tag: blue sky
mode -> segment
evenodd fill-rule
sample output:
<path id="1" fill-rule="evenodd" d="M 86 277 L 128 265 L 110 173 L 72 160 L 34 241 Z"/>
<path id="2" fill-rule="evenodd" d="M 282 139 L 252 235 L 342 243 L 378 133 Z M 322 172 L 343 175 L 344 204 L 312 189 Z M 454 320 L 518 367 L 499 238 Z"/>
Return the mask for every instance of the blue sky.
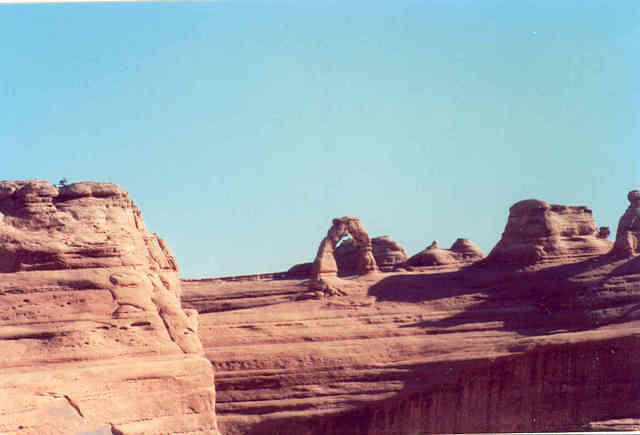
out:
<path id="1" fill-rule="evenodd" d="M 535 197 L 554 203 L 591 206 L 597 225 L 609 225 L 614 233 L 619 217 L 627 206 L 626 192 L 640 186 L 640 3 L 636 1 L 425 1 L 350 2 L 236 1 L 215 2 L 0 5 L 0 179 L 89 180 L 114 182 L 127 190 L 143 212 L 148 228 L 165 238 L 177 256 L 184 277 L 204 277 L 285 270 L 295 263 L 311 261 L 334 216 L 358 215 L 372 236 L 389 235 L 414 255 L 435 239 L 447 247 L 458 237 L 472 238 L 488 254 L 504 229 L 509 207 L 518 200 Z"/>

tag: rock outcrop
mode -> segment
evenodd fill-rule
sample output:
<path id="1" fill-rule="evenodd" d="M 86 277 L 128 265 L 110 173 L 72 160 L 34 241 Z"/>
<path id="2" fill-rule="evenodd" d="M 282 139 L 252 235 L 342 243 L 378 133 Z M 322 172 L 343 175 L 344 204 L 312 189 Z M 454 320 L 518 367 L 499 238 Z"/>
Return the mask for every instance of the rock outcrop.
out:
<path id="1" fill-rule="evenodd" d="M 597 255 L 611 248 L 602 231 L 595 231 L 590 211 L 583 207 L 564 207 L 529 201 L 514 207 L 500 247 L 493 258 L 522 265 L 523 256 L 528 267 L 504 267 L 504 262 L 460 262 L 408 272 L 354 276 L 345 280 L 343 298 L 299 299 L 306 290 L 305 279 L 253 283 L 200 281 L 185 282 L 183 299 L 201 311 L 200 335 L 207 356 L 216 368 L 217 413 L 221 428 L 226 434 L 373 435 L 428 433 L 563 432 L 587 430 L 636 429 L 640 420 L 640 352 L 640 303 L 640 257 Z M 457 254 L 476 259 L 481 253 L 468 241 L 457 241 L 444 259 Z"/>
<path id="2" fill-rule="evenodd" d="M 379 236 L 371 239 L 372 247 L 372 254 L 379 269 L 383 271 L 388 271 L 392 270 L 394 266 L 404 263 L 408 258 L 405 249 L 388 236 Z M 353 275 L 358 273 L 358 268 L 360 257 L 360 248 L 355 239 L 350 238 L 343 241 L 339 244 L 334 253 L 338 268 L 338 275 Z"/>
<path id="3" fill-rule="evenodd" d="M 337 244 L 345 237 L 351 235 L 358 247 L 358 254 L 357 272 L 362 275 L 379 270 L 373 255 L 373 249 L 371 239 L 358 218 L 345 216 L 345 217 L 333 219 L 333 223 L 326 236 L 321 243 L 311 269 L 311 278 L 309 286 L 310 290 L 328 295 L 343 294 L 338 280 L 338 267 L 334 254 Z"/>
<path id="4" fill-rule="evenodd" d="M 221 430 L 224 434 L 369 435 L 396 433 L 570 432 L 610 421 L 637 421 L 640 416 L 639 335 L 640 270 L 633 271 L 628 260 L 611 261 L 605 256 L 572 264 L 538 265 L 532 270 L 514 272 L 486 265 L 447 269 L 429 268 L 420 273 L 379 274 L 351 279 L 352 286 L 344 297 L 297 300 L 294 293 L 304 291 L 304 280 L 245 283 L 188 282 L 183 296 L 209 312 L 201 314 L 200 333 L 206 355 L 216 367 L 217 414 Z M 256 300 L 262 300 L 262 306 L 250 306 Z"/>
<path id="5" fill-rule="evenodd" d="M 358 253 L 357 270 L 359 274 L 365 274 L 369 272 L 377 270 L 377 265 L 373 253 L 373 249 L 371 239 L 358 218 L 345 216 L 341 218 L 335 218 L 331 227 L 328 231 L 327 235 L 321 243 L 314 261 L 312 265 L 312 279 L 317 280 L 328 277 L 336 277 L 338 273 L 338 266 L 334 254 L 337 245 L 340 240 L 349 235 L 353 237 L 354 242 L 358 247 Z"/>
<path id="6" fill-rule="evenodd" d="M 619 221 L 615 243 L 612 250 L 612 255 L 619 258 L 632 257 L 640 255 L 640 190 L 634 190 L 628 193 L 629 206 Z"/>
<path id="7" fill-rule="evenodd" d="M 372 253 L 376 264 L 379 269 L 386 272 L 393 270 L 394 267 L 405 262 L 408 258 L 404 248 L 388 236 L 379 236 L 371 239 L 372 249 Z M 361 255 L 360 247 L 354 238 L 347 238 L 342 241 L 334 250 L 333 256 L 336 263 L 337 276 L 346 276 L 358 274 L 358 267 Z M 291 267 L 286 273 L 286 278 L 293 279 L 308 278 L 312 276 L 313 262 L 297 264 Z"/>
<path id="8" fill-rule="evenodd" d="M 439 266 L 449 265 L 461 263 L 471 263 L 483 258 L 483 254 L 479 247 L 471 241 L 467 239 L 459 238 L 454 243 L 449 249 L 440 249 L 436 240 L 422 251 L 408 259 L 402 266 L 418 267 Z"/>
<path id="9" fill-rule="evenodd" d="M 608 252 L 612 246 L 612 242 L 607 239 L 605 228 L 602 233 L 596 229 L 591 210 L 585 206 L 550 205 L 542 200 L 531 199 L 518 202 L 511 207 L 506 227 L 500 240 L 487 257 L 487 261 L 491 262 L 518 265 L 529 265 L 542 262 L 557 261 L 578 261 L 584 258 L 601 255 Z"/>
<path id="10" fill-rule="evenodd" d="M 72 433 L 93 431 L 109 433 L 217 433 L 214 406 L 213 369 L 202 355 L 202 347 L 197 334 L 197 311 L 182 309 L 180 301 L 181 290 L 176 259 L 162 239 L 147 231 L 141 214 L 124 190 L 113 184 L 88 182 L 71 184 L 60 189 L 42 180 L 0 181 L 0 342 L 3 350 L 0 360 L 0 433 Z"/>

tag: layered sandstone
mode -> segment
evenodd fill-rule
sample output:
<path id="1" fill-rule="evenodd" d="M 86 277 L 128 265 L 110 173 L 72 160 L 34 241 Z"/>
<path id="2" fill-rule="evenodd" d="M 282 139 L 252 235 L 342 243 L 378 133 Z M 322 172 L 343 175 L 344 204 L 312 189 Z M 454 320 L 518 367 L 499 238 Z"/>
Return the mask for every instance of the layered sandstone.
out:
<path id="1" fill-rule="evenodd" d="M 512 210 L 501 254 L 511 248 L 517 262 L 495 255 L 493 261 L 451 263 L 446 269 L 433 267 L 414 272 L 361 275 L 343 279 L 343 296 L 305 299 L 306 280 L 239 282 L 190 281 L 183 297 L 201 311 L 200 335 L 206 355 L 217 369 L 217 416 L 225 434 L 332 434 L 449 433 L 570 431 L 637 428 L 640 417 L 640 333 L 640 259 L 599 254 L 611 243 L 599 239 L 594 227 L 588 211 L 579 208 L 563 209 L 542 204 L 526 204 L 524 216 L 519 206 Z M 509 264 L 523 265 L 520 255 L 527 259 L 528 246 L 543 247 L 542 261 L 526 262 L 527 267 L 504 267 Z M 471 254 L 470 243 L 458 243 L 457 248 Z"/>
<path id="2" fill-rule="evenodd" d="M 181 309 L 177 261 L 163 240 L 146 230 L 142 216 L 126 192 L 113 184 L 88 182 L 71 184 L 60 189 L 42 180 L 0 181 L 0 307 L 0 340 L 3 349 L 0 362 L 0 433 L 73 433 L 91 431 L 110 433 L 217 433 L 214 406 L 213 372 L 210 364 L 202 355 L 202 347 L 197 334 L 197 311 Z"/>
<path id="3" fill-rule="evenodd" d="M 518 202 L 511 207 L 506 227 L 500 240 L 487 257 L 488 262 L 521 265 L 529 265 L 542 262 L 569 261 L 574 261 L 606 253 L 612 248 L 612 242 L 607 239 L 607 231 L 600 232 L 596 229 L 591 210 L 584 206 L 551 205 L 541 200 L 531 199 Z"/>
<path id="4" fill-rule="evenodd" d="M 483 258 L 483 254 L 479 247 L 471 241 L 467 239 L 460 238 L 448 249 L 441 249 L 438 245 L 437 241 L 432 242 L 426 249 L 408 259 L 402 266 L 419 267 L 442 266 L 463 263 L 471 263 Z"/>
<path id="5" fill-rule="evenodd" d="M 602 421 L 640 418 L 640 403 L 636 400 L 640 387 L 639 318 L 640 266 L 627 261 L 591 260 L 568 265 L 540 266 L 528 271 L 512 271 L 476 266 L 456 270 L 378 275 L 350 278 L 343 297 L 299 300 L 305 289 L 304 280 L 217 284 L 193 281 L 185 289 L 185 298 L 196 291 L 204 308 L 207 298 L 225 310 L 201 314 L 200 332 L 206 355 L 216 367 L 217 413 L 222 431 L 227 434 L 355 434 L 552 431 L 581 430 Z M 262 298 L 264 305 L 247 308 L 247 303 Z"/>

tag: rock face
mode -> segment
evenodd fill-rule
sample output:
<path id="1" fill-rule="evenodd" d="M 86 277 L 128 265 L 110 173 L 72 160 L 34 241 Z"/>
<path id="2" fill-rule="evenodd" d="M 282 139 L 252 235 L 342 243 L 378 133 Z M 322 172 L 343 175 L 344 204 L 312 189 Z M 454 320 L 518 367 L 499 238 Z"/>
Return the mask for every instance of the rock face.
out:
<path id="1" fill-rule="evenodd" d="M 486 261 L 522 265 L 529 265 L 547 261 L 577 261 L 583 258 L 604 254 L 611 249 L 612 243 L 606 239 L 605 232 L 601 233 L 596 229 L 591 210 L 584 206 L 550 205 L 541 200 L 531 199 L 518 202 L 511 207 L 507 224 L 501 239 L 488 256 Z"/>
<path id="2" fill-rule="evenodd" d="M 216 367 L 217 413 L 221 431 L 228 435 L 251 434 L 383 435 L 394 433 L 570 432 L 619 420 L 637 422 L 640 417 L 640 361 L 638 328 L 640 324 L 640 270 L 634 260 L 611 260 L 606 256 L 570 264 L 535 266 L 535 270 L 505 272 L 503 268 L 481 265 L 449 270 L 432 269 L 421 272 L 354 277 L 342 298 L 297 300 L 294 293 L 304 291 L 304 280 L 281 280 L 255 285 L 239 283 L 190 282 L 183 296 L 209 312 L 200 316 L 200 333 L 206 355 Z M 263 300 L 263 306 L 247 306 L 255 300 Z"/>
<path id="3" fill-rule="evenodd" d="M 404 263 L 408 258 L 406 252 L 402 246 L 395 242 L 388 236 L 380 236 L 371 239 L 373 256 L 378 267 L 384 271 L 391 271 L 395 265 Z M 338 275 L 353 275 L 358 273 L 358 267 L 360 256 L 360 248 L 356 240 L 351 238 L 343 241 L 335 250 L 334 255 L 338 268 Z"/>
<path id="4" fill-rule="evenodd" d="M 206 355 L 216 368 L 217 415 L 224 434 L 369 435 L 440 433 L 561 432 L 589 430 L 636 429 L 640 421 L 640 334 L 640 258 L 604 255 L 612 243 L 600 238 L 585 207 L 563 207 L 528 201 L 513 208 L 505 234 L 494 258 L 509 263 L 511 253 L 515 263 L 534 259 L 527 267 L 504 267 L 504 263 L 485 261 L 452 263 L 445 268 L 427 268 L 409 273 L 370 274 L 344 279 L 343 298 L 299 299 L 307 289 L 304 279 L 254 283 L 189 281 L 182 298 L 201 312 L 200 334 Z M 434 246 L 429 250 L 476 257 L 480 255 L 469 241 L 460 241 L 447 251 Z"/>
<path id="5" fill-rule="evenodd" d="M 202 347 L 197 334 L 197 311 L 181 309 L 180 296 L 181 290 L 176 260 L 163 240 L 146 230 L 142 216 L 125 191 L 110 183 L 75 183 L 59 189 L 43 180 L 0 181 L 0 342 L 3 350 L 0 364 L 0 433 L 71 433 L 102 430 L 106 433 L 217 433 L 214 406 L 213 371 L 208 361 L 202 357 Z"/>
<path id="6" fill-rule="evenodd" d="M 479 247 L 471 241 L 467 239 L 459 238 L 453 244 L 450 249 L 441 249 L 435 241 L 424 250 L 408 259 L 403 266 L 419 267 L 448 265 L 462 263 L 469 263 L 483 258 L 483 254 Z"/>
<path id="7" fill-rule="evenodd" d="M 629 206 L 619 221 L 615 242 L 612 253 L 615 257 L 623 258 L 640 255 L 640 190 L 634 190 L 628 193 Z"/>

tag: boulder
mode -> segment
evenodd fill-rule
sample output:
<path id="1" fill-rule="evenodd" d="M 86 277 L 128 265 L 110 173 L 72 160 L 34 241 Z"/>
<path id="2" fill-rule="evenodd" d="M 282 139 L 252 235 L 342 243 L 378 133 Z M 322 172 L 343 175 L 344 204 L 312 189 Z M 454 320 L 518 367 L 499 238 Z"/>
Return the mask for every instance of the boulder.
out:
<path id="1" fill-rule="evenodd" d="M 66 433 L 87 432 L 108 428 L 110 433 L 165 433 L 207 431 L 217 433 L 214 405 L 213 370 L 204 357 L 197 333 L 197 313 L 183 310 L 180 301 L 181 290 L 177 262 L 164 240 L 146 229 L 141 213 L 125 191 L 114 184 L 89 182 L 71 184 L 60 189 L 41 180 L 0 181 L 0 339 L 3 351 L 0 357 L 0 433 Z"/>

